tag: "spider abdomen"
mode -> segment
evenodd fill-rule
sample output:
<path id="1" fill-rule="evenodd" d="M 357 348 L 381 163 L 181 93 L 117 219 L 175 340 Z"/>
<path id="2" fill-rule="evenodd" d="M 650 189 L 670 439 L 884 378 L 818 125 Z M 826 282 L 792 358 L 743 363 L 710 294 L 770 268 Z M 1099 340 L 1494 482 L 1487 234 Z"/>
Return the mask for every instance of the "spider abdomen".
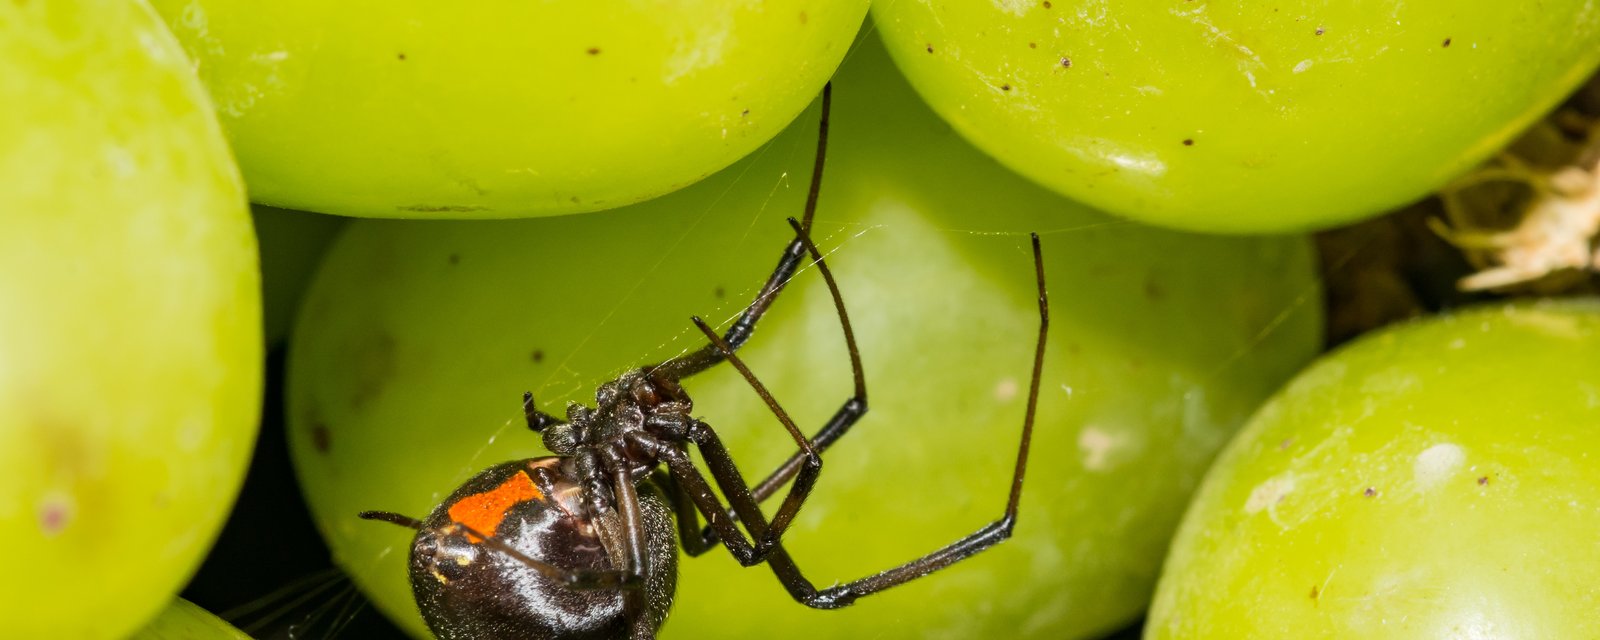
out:
<path id="1" fill-rule="evenodd" d="M 614 513 L 598 518 L 581 517 L 579 485 L 560 473 L 562 459 L 552 457 L 509 462 L 493 466 L 468 480 L 432 512 L 411 546 L 410 576 L 413 590 L 429 628 L 441 639 L 597 639 L 651 637 L 664 618 L 675 586 L 676 551 L 670 514 L 659 494 L 646 485 L 640 491 L 641 520 L 647 531 L 666 531 L 666 536 L 648 535 L 644 586 L 635 592 L 610 589 L 576 590 L 559 583 L 514 558 L 484 545 L 478 533 L 491 535 L 524 554 L 568 571 L 610 570 L 622 565 L 622 527 Z"/>

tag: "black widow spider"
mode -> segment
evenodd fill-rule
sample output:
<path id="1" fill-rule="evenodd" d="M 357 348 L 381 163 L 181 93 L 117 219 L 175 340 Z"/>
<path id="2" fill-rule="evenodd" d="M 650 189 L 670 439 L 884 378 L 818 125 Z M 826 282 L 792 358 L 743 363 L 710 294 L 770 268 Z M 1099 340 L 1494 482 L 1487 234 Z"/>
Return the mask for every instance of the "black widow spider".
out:
<path id="1" fill-rule="evenodd" d="M 867 411 L 866 392 L 858 350 L 837 284 L 808 233 L 817 202 L 826 149 L 831 88 L 825 88 L 814 169 L 802 224 L 788 219 L 796 234 L 752 303 L 721 337 L 698 317 L 692 319 L 711 344 L 681 357 L 629 371 L 597 388 L 595 408 L 569 403 L 565 422 L 537 409 L 529 392 L 522 399 L 528 425 L 556 455 L 496 464 L 465 482 L 423 521 L 390 512 L 365 511 L 359 517 L 390 522 L 417 530 L 411 549 L 409 574 L 417 604 L 430 629 L 441 639 L 520 638 L 654 638 L 669 609 L 675 588 L 677 551 L 673 531 L 673 514 L 684 551 L 694 557 L 722 543 L 744 567 L 766 562 L 795 601 L 820 609 L 833 609 L 950 566 L 1009 538 L 1015 525 L 1037 401 L 1048 323 L 1048 308 L 1039 238 L 1031 236 L 1040 318 L 1028 403 L 1006 509 L 1002 518 L 923 557 L 863 578 L 819 590 L 805 577 L 780 542 L 813 487 L 822 467 L 820 455 Z M 828 286 L 843 329 L 854 376 L 854 393 L 809 441 L 735 353 L 809 253 Z M 711 426 L 691 416 L 692 402 L 679 381 L 726 361 L 738 369 L 801 449 L 758 485 L 750 488 Z M 698 448 L 731 509 L 724 507 L 686 451 L 690 443 Z M 768 521 L 758 504 L 793 480 L 777 513 Z M 743 521 L 748 538 L 735 525 Z"/>

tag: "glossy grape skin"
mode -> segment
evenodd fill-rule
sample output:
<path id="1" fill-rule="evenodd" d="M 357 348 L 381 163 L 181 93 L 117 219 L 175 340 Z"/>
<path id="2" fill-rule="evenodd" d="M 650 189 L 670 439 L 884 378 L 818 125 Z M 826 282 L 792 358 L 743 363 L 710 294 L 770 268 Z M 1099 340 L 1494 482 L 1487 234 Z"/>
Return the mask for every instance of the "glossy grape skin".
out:
<path id="1" fill-rule="evenodd" d="M 175 599 L 154 620 L 131 636 L 130 640 L 250 640 L 250 636 L 245 634 L 213 614 L 183 599 Z"/>
<path id="2" fill-rule="evenodd" d="M 663 637 L 900 637 L 944 631 L 968 636 L 1085 637 L 1125 624 L 1144 608 L 1168 537 L 1191 489 L 1216 448 L 1270 390 L 1315 352 L 1319 339 L 1319 293 L 1304 238 L 1221 239 L 1156 230 L 1108 218 L 1026 183 L 965 144 L 915 99 L 875 41 L 866 38 L 836 80 L 833 134 L 815 235 L 835 268 L 862 347 L 872 409 L 856 429 L 825 455 L 824 475 L 785 543 L 819 585 L 886 568 L 977 528 L 1000 513 L 1011 469 L 1038 318 L 1025 231 L 1042 232 L 1054 306 L 1036 447 L 1016 538 L 950 571 L 834 611 L 812 611 L 790 600 L 765 568 L 741 569 L 721 550 L 680 562 L 680 591 Z M 514 222 L 440 223 L 359 221 L 334 245 L 306 300 L 289 356 L 290 447 L 313 510 L 339 561 L 383 610 L 421 634 L 405 573 L 406 530 L 353 517 L 364 508 L 423 515 L 470 475 L 498 461 L 543 454 L 522 425 L 521 391 L 556 413 L 567 400 L 589 401 L 596 385 L 622 371 L 699 345 L 689 314 L 721 324 L 737 313 L 770 270 L 790 233 L 782 218 L 801 211 L 815 140 L 814 111 L 767 148 L 706 182 L 658 200 L 605 214 Z M 808 431 L 819 425 L 849 393 L 848 367 L 831 303 L 813 270 L 789 286 L 744 353 L 755 371 Z M 716 427 L 751 477 L 770 467 L 790 451 L 779 426 L 736 372 L 721 369 L 687 382 L 699 415 Z"/>
<path id="3" fill-rule="evenodd" d="M 1417 638 L 1576 638 L 1600 635 L 1600 591 L 1592 584 L 1600 559 L 1592 536 L 1600 525 L 1599 435 L 1595 431 L 1600 384 L 1600 301 L 1588 300 L 1484 307 L 1385 329 L 1330 354 L 1302 373 L 1260 411 L 1221 456 L 1188 510 L 1164 572 L 1144 638 L 1285 637 Z"/>
<path id="4" fill-rule="evenodd" d="M 181 50 L 152 11 L 141 2 L 54 0 L 0 4 L 0 257 L 0 547 L 8 551 L 12 570 L 0 586 L 0 635 L 18 638 L 124 638 L 166 606 L 200 562 L 237 493 L 255 436 L 263 368 L 256 254 L 243 189 L 212 111 Z"/>
<path id="5" fill-rule="evenodd" d="M 694 182 L 728 165 L 776 135 L 811 101 L 838 64 L 866 12 L 866 0 L 778 0 L 749 5 L 707 0 L 674 3 L 559 1 L 488 0 L 469 3 L 348 1 L 154 0 L 193 57 L 214 99 L 256 202 L 295 209 L 361 216 L 423 218 L 498 218 L 600 210 L 654 197 Z"/>
<path id="6" fill-rule="evenodd" d="M 1154 224 L 1210 232 L 1255 233 L 1324 228 L 1371 216 L 1422 197 L 1494 153 L 1600 66 L 1600 13 L 1584 0 L 1556 0 L 1535 6 L 1489 0 L 1327 3 L 1307 0 L 1229 3 L 1113 3 L 1020 0 L 999 2 L 881 2 L 871 12 L 897 63 L 933 108 L 967 138 L 1009 167 L 1059 192 L 1125 216 Z"/>

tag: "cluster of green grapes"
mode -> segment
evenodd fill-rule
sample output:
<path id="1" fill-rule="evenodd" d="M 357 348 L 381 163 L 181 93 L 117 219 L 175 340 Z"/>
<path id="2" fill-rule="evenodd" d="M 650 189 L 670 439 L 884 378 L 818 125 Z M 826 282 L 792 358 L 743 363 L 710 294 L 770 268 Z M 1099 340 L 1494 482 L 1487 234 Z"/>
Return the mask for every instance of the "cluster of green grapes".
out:
<path id="1" fill-rule="evenodd" d="M 1361 220 L 1425 196 L 1488 158 L 1600 67 L 1600 13 L 1581 0 L 1361 3 L 1180 1 L 1123 5 L 1070 0 L 943 3 L 849 0 L 401 3 L 207 0 L 0 0 L 0 357 L 0 546 L 27 555 L 0 594 L 0 637 L 168 637 L 204 613 L 169 603 L 206 553 L 237 493 L 259 420 L 264 346 L 287 341 L 287 430 L 301 488 L 335 560 L 378 608 L 415 637 L 427 637 L 406 579 L 407 532 L 354 517 L 369 508 L 421 516 L 466 478 L 495 462 L 547 454 L 521 423 L 524 390 L 555 415 L 622 371 L 701 346 L 690 315 L 723 325 L 744 309 L 777 259 L 808 196 L 823 84 L 833 82 L 826 169 L 811 235 L 828 255 L 860 342 L 872 410 L 837 447 L 784 545 L 818 584 L 847 580 L 912 559 L 989 521 L 1004 505 L 1027 393 L 1037 314 L 1027 232 L 1041 234 L 1053 310 L 1032 457 L 1015 538 L 973 560 L 835 612 L 795 605 L 771 574 L 717 553 L 681 562 L 677 598 L 662 637 L 1096 638 L 1147 617 L 1145 638 L 1596 636 L 1600 521 L 1600 382 L 1600 303 L 1532 302 L 1466 311 L 1384 330 L 1325 355 L 1323 294 L 1309 232 Z M 819 427 L 850 392 L 849 363 L 826 286 L 803 268 L 741 354 L 804 430 Z M 700 417 L 715 427 L 748 476 L 776 466 L 793 448 L 768 408 L 736 372 L 718 369 L 685 381 Z M 247 202 L 318 212 L 316 218 L 259 208 L 260 258 Z M 261 295 L 258 266 L 283 277 Z"/>

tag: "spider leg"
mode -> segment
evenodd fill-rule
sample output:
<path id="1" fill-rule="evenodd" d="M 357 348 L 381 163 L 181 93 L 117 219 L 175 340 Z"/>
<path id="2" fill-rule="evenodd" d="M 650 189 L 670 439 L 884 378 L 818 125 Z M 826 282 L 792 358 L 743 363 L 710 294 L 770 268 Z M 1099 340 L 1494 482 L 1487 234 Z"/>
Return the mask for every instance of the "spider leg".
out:
<path id="1" fill-rule="evenodd" d="M 840 291 L 828 265 L 802 225 L 791 217 L 788 221 L 796 234 L 796 238 L 811 255 L 828 288 L 840 321 L 851 363 L 854 386 L 853 395 L 845 401 L 828 422 L 809 440 L 811 446 L 798 439 L 798 432 L 787 415 L 736 355 L 733 348 L 696 318 L 696 323 L 715 347 L 722 351 L 722 355 L 736 367 L 800 443 L 801 449 L 758 484 L 748 490 L 756 504 L 769 497 L 791 479 L 797 482 L 772 522 L 772 528 L 757 545 L 757 556 L 765 556 L 786 528 L 813 485 L 820 467 L 820 458 L 813 464 L 811 460 L 845 434 L 868 411 L 867 395 L 859 351 Z M 690 543 L 685 536 L 685 551 L 693 556 L 715 546 L 717 541 L 716 532 L 708 525 L 699 532 L 697 542 Z M 731 470 L 732 464 L 723 449 L 720 464 Z M 724 471 L 718 478 L 733 477 L 736 472 Z M 720 441 L 713 444 L 720 451 Z M 725 494 L 731 489 L 724 487 Z"/>
<path id="2" fill-rule="evenodd" d="M 606 466 L 612 475 L 612 489 L 614 493 L 616 510 L 620 517 L 624 549 L 623 558 L 623 570 L 631 578 L 643 579 L 644 575 L 645 534 L 640 511 L 639 496 L 630 471 L 630 466 L 620 453 L 613 449 L 609 448 L 604 451 Z"/>
<path id="3" fill-rule="evenodd" d="M 623 551 L 623 578 L 627 584 L 641 586 L 645 583 L 646 555 L 646 536 L 637 489 L 634 483 L 629 464 L 617 450 L 608 448 L 603 453 L 607 468 L 611 471 L 617 512 L 620 516 Z M 624 609 L 627 613 L 631 637 L 637 640 L 652 639 L 659 620 L 652 622 L 646 614 L 649 610 L 647 595 L 641 588 L 631 588 L 623 594 L 626 601 Z"/>
<path id="4" fill-rule="evenodd" d="M 523 395 L 523 407 L 528 428 L 536 433 L 541 432 L 548 427 L 562 422 L 563 421 L 547 413 L 541 411 L 535 406 L 532 391 L 525 391 Z"/>
<path id="5" fill-rule="evenodd" d="M 652 479 L 662 490 L 674 511 L 674 517 L 683 551 L 691 557 L 696 557 L 713 548 L 720 546 L 720 539 L 710 527 L 705 527 L 709 534 L 702 534 L 700 522 L 700 513 L 695 502 L 689 492 L 680 484 L 672 473 L 658 468 L 652 475 Z M 732 514 L 725 512 L 727 517 L 732 518 Z"/>
<path id="6" fill-rule="evenodd" d="M 761 319 L 799 267 L 806 253 L 806 246 L 798 237 L 786 246 L 777 265 L 753 300 L 723 336 L 723 340 L 735 351 L 746 342 L 754 331 L 756 323 Z M 705 370 L 723 361 L 723 351 L 712 343 L 689 354 L 646 368 L 659 376 L 674 380 L 680 380 Z M 831 82 L 823 88 L 817 150 L 808 195 L 803 215 L 803 227 L 809 229 L 817 206 L 826 154 L 829 115 L 831 107 Z"/>
<path id="7" fill-rule="evenodd" d="M 630 432 L 626 437 L 630 446 L 649 452 L 666 466 L 673 482 L 662 484 L 674 506 L 685 548 L 694 556 L 703 553 L 705 549 L 698 533 L 699 526 L 695 514 L 703 518 L 716 533 L 716 537 L 744 567 L 762 562 L 755 552 L 755 544 L 736 527 L 732 512 L 724 506 L 680 443 L 641 432 Z M 766 531 L 766 521 L 752 501 L 730 498 L 735 510 L 742 513 L 749 528 L 756 533 Z M 727 482 L 719 481 L 719 486 L 737 489 L 732 493 L 747 492 L 741 477 L 736 477 Z"/>
<path id="8" fill-rule="evenodd" d="M 770 496 L 786 483 L 793 480 L 790 491 L 756 546 L 757 557 L 763 557 L 775 546 L 810 492 L 820 471 L 821 461 L 818 454 L 847 432 L 867 411 L 867 395 L 859 351 L 841 293 L 826 261 L 801 224 L 791 217 L 788 221 L 796 234 L 796 238 L 812 256 L 828 288 L 840 321 L 851 363 L 854 386 L 853 395 L 845 401 L 823 428 L 809 441 L 803 438 L 787 414 L 735 353 L 735 349 L 696 317 L 694 322 L 728 362 L 737 368 L 796 440 L 801 449 L 759 484 L 746 491 L 741 481 L 738 492 L 750 497 L 754 505 Z M 707 458 L 719 483 L 739 475 L 726 451 L 710 428 L 702 424 L 690 425 L 690 434 L 697 429 L 705 434 L 695 441 Z M 700 544 L 686 544 L 686 549 L 704 549 L 714 545 L 716 533 L 708 526 L 700 532 Z M 723 491 L 736 504 L 732 487 L 723 486 Z M 735 515 L 748 518 L 736 509 Z"/>
<path id="9" fill-rule="evenodd" d="M 810 440 L 819 453 L 829 447 L 855 424 L 868 410 L 866 387 L 859 352 L 845 306 L 835 279 L 822 255 L 811 240 L 806 230 L 791 217 L 788 221 L 811 255 L 829 290 L 839 317 L 851 364 L 854 387 L 852 396 L 846 400 L 825 425 Z M 782 485 L 797 474 L 805 460 L 804 452 L 797 452 L 751 491 L 757 501 L 761 501 L 772 495 Z"/>
<path id="10" fill-rule="evenodd" d="M 818 454 L 827 449 L 865 414 L 867 407 L 864 397 L 856 396 L 847 400 L 827 423 L 809 440 Z M 757 503 L 764 501 L 800 472 L 807 459 L 806 451 L 800 451 L 790 457 L 760 483 L 748 490 Z M 691 543 L 687 533 L 683 538 L 685 552 L 692 557 L 717 546 L 717 534 L 709 525 L 694 533 L 698 541 Z"/>
<path id="11" fill-rule="evenodd" d="M 817 591 L 780 547 L 767 562 L 795 599 L 809 606 L 825 609 L 847 606 L 857 599 L 919 578 L 948 567 L 989 548 L 1011 536 L 1016 522 L 1033 429 L 1049 319 L 1041 250 L 1038 235 L 1033 233 L 1032 241 L 1039 298 L 1040 326 L 1036 346 L 1028 403 L 1005 513 L 997 520 L 923 557 L 869 576 Z"/>
<path id="12" fill-rule="evenodd" d="M 696 420 L 687 425 L 687 438 L 699 448 L 714 478 L 733 507 L 735 514 L 746 522 L 751 534 L 759 538 L 756 544 L 756 560 L 763 558 L 774 548 L 813 488 L 822 466 L 822 461 L 815 447 L 804 437 L 788 414 L 745 364 L 700 318 L 694 317 L 693 321 L 716 345 L 723 349 L 728 360 L 745 378 L 787 430 L 801 450 L 802 461 L 795 473 L 788 493 L 770 522 L 764 520 L 759 506 L 725 447 L 710 426 Z"/>
<path id="13" fill-rule="evenodd" d="M 1035 352 L 1029 398 L 1006 508 L 1000 518 L 959 539 L 917 559 L 863 578 L 819 590 L 804 575 L 775 536 L 765 560 L 794 600 L 815 608 L 829 609 L 847 606 L 857 599 L 916 579 L 946 568 L 989 548 L 1010 537 L 1016 522 L 1033 429 L 1048 326 L 1048 305 L 1039 239 L 1035 233 L 1032 238 L 1036 276 L 1039 294 L 1040 325 Z M 770 531 L 761 520 L 761 513 L 723 450 L 707 426 L 696 436 L 715 477 L 740 517 L 745 519 L 752 534 L 765 540 Z M 689 492 L 728 548 L 746 566 L 761 559 L 741 534 L 735 539 L 728 536 L 739 534 L 706 487 L 701 495 Z M 669 460 L 669 467 L 680 480 L 693 478 L 704 488 L 704 480 L 692 466 Z M 686 461 L 688 456 L 671 446 Z"/>

